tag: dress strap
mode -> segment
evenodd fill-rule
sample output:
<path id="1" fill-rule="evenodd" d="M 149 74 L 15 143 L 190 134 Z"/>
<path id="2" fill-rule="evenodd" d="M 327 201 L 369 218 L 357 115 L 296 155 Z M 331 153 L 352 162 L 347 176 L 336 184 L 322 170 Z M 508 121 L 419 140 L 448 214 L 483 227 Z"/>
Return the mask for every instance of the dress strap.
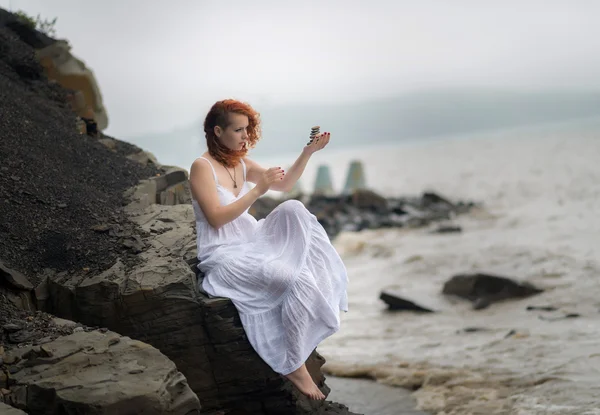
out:
<path id="1" fill-rule="evenodd" d="M 241 163 L 243 167 L 243 173 L 244 183 L 246 180 L 246 165 L 243 159 L 240 159 Z"/>
<path id="2" fill-rule="evenodd" d="M 219 184 L 218 181 L 215 169 L 214 168 L 214 167 L 210 161 L 204 157 L 199 157 L 197 158 L 202 159 L 206 161 L 210 166 L 213 172 L 214 179 L 217 185 Z"/>

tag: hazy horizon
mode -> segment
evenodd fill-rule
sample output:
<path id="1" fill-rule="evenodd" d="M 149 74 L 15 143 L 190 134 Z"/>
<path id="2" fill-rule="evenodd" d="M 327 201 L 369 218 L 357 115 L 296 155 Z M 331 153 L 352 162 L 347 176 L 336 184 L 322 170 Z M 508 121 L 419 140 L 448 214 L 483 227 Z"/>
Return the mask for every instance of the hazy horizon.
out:
<path id="1" fill-rule="evenodd" d="M 260 107 L 263 134 L 260 143 L 251 152 L 252 158 L 262 158 L 299 152 L 306 141 L 310 128 L 316 124 L 321 125 L 323 131 L 332 131 L 332 138 L 328 147 L 329 151 L 378 144 L 426 140 L 439 137 L 460 136 L 526 127 L 568 122 L 585 123 L 589 120 L 600 120 L 600 93 L 539 92 L 535 93 L 453 89 L 407 94 L 400 97 L 341 104 L 294 104 Z M 137 145 L 155 154 L 161 163 L 178 165 L 185 168 L 206 149 L 202 125 L 200 116 L 195 122 L 172 130 L 130 137 L 117 137 Z"/>

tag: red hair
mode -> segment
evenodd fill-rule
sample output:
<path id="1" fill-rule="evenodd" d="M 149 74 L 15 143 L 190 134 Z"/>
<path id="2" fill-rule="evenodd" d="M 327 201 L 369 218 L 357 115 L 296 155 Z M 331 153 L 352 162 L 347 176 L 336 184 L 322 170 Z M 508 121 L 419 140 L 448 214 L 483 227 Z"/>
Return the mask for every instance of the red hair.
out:
<path id="1" fill-rule="evenodd" d="M 249 149 L 254 147 L 260 138 L 260 115 L 250 105 L 233 99 L 227 99 L 215 103 L 210 110 L 207 115 L 204 122 L 204 130 L 207 142 L 208 152 L 218 162 L 228 167 L 235 167 L 243 157 L 245 157 Z M 241 150 L 231 150 L 220 143 L 214 131 L 216 126 L 226 129 L 230 124 L 229 113 L 235 113 L 244 115 L 248 117 L 249 124 L 247 130 L 248 138 L 245 148 Z"/>

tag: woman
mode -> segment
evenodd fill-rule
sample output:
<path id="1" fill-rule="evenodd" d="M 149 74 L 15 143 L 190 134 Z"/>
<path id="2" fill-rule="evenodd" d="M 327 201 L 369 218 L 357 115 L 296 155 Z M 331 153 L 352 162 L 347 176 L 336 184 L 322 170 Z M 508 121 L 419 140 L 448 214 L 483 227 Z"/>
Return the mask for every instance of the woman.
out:
<path id="1" fill-rule="evenodd" d="M 205 275 L 202 286 L 210 295 L 230 298 L 237 309 L 250 343 L 264 361 L 275 371 L 285 376 L 295 384 L 301 392 L 313 399 L 325 398 L 308 373 L 305 362 L 318 343 L 339 329 L 339 310 L 347 311 L 347 276 L 345 267 L 320 224 L 301 202 L 294 200 L 283 202 L 264 219 L 258 221 L 247 212 L 250 206 L 269 190 L 290 191 L 301 175 L 313 153 L 324 148 L 329 141 L 330 133 L 319 134 L 313 142 L 304 147 L 300 156 L 286 173 L 279 167 L 265 168 L 246 157 L 247 151 L 259 141 L 259 114 L 248 105 L 232 99 L 216 102 L 207 115 L 203 125 L 209 150 L 193 162 L 190 171 L 190 182 L 196 219 L 199 268 Z"/>

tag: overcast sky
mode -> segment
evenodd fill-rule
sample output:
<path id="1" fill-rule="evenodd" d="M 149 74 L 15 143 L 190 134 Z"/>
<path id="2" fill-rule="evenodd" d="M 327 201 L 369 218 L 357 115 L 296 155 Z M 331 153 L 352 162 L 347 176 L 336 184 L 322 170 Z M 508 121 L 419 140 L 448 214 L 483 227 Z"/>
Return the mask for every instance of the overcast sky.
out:
<path id="1" fill-rule="evenodd" d="M 109 134 L 121 137 L 166 130 L 202 119 L 214 100 L 231 97 L 247 101 L 258 107 L 293 102 L 362 100 L 416 89 L 446 86 L 482 86 L 535 89 L 546 88 L 600 90 L 600 0 L 465 0 L 359 1 L 345 0 L 295 1 L 109 0 L 0 0 L 1 7 L 49 18 L 57 17 L 57 37 L 69 39 L 74 53 L 93 70 L 100 85 L 109 116 Z"/>

